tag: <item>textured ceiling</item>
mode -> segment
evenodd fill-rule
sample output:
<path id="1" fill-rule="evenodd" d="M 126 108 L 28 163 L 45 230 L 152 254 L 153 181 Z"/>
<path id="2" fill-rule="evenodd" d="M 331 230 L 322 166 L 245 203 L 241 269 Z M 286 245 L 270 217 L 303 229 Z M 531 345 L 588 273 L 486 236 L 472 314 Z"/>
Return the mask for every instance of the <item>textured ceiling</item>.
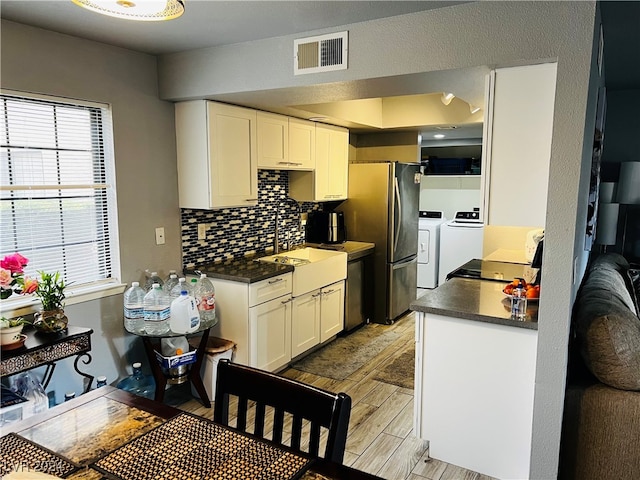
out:
<path id="1" fill-rule="evenodd" d="M 177 19 L 165 22 L 136 22 L 100 15 L 77 6 L 69 0 L 1 0 L 0 16 L 5 19 L 151 54 L 170 53 L 226 44 L 231 44 L 328 28 L 359 22 L 459 4 L 468 2 L 454 1 L 224 1 L 186 0 L 185 13 Z"/>

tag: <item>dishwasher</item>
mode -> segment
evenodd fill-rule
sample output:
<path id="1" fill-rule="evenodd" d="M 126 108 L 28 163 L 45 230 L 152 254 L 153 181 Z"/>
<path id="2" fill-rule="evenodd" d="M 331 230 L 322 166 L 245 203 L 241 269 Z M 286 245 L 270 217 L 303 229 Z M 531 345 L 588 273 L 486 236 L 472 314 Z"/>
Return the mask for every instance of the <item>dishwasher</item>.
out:
<path id="1" fill-rule="evenodd" d="M 347 264 L 347 273 L 345 299 L 345 331 L 350 331 L 363 324 L 370 322 L 372 311 L 371 313 L 372 276 L 370 272 L 370 261 L 371 254 L 352 259 L 348 257 Z"/>
<path id="2" fill-rule="evenodd" d="M 347 333 L 365 323 L 369 323 L 373 313 L 373 280 L 372 261 L 375 244 L 366 242 L 347 241 L 339 244 L 321 244 L 307 243 L 308 246 L 322 249 L 342 251 L 347 252 L 347 277 L 345 283 L 345 322 L 344 329 Z"/>

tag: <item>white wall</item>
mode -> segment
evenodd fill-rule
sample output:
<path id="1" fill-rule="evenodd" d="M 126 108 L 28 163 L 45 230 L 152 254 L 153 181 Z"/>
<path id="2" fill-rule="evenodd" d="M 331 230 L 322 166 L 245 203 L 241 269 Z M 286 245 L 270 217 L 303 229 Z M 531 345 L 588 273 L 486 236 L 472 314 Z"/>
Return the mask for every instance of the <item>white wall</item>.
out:
<path id="1" fill-rule="evenodd" d="M 349 70 L 294 77 L 292 70 L 292 36 L 168 55 L 159 60 L 161 98 L 179 99 L 208 97 L 232 102 L 241 100 L 244 94 L 259 91 L 292 105 L 371 97 L 424 93 L 428 72 L 484 66 L 500 67 L 552 61 L 558 64 L 546 219 L 544 265 L 546 287 L 541 299 L 531 471 L 532 478 L 552 478 L 556 477 L 567 362 L 567 343 L 572 306 L 588 255 L 584 250 L 584 233 L 586 224 L 588 179 L 595 114 L 595 94 L 598 82 L 590 80 L 595 72 L 594 35 L 597 18 L 595 2 L 474 2 L 407 15 L 343 26 L 334 30 L 349 30 Z M 307 32 L 296 37 L 329 32 Z"/>
<path id="2" fill-rule="evenodd" d="M 1 49 L 1 88 L 109 103 L 112 108 L 116 166 L 116 182 L 118 202 L 118 220 L 122 281 L 126 283 L 142 279 L 145 268 L 153 268 L 165 273 L 170 269 L 180 268 L 181 257 L 180 220 L 177 197 L 177 180 L 173 104 L 158 99 L 156 57 L 2 20 Z M 127 366 L 134 360 L 141 360 L 144 354 L 141 343 L 123 330 L 122 295 L 110 297 L 67 307 L 66 311 L 71 325 L 91 327 L 94 331 L 92 355 L 93 361 L 84 368 L 94 375 L 106 375 L 110 384 L 126 374 Z M 82 387 L 69 359 L 57 367 L 50 387 L 56 390 L 57 401 L 62 401 L 65 391 L 72 390 L 80 393 Z M 166 245 L 156 247 L 154 229 L 158 226 L 165 226 Z"/>
<path id="3" fill-rule="evenodd" d="M 474 208 L 482 206 L 481 188 L 482 176 L 443 176 L 423 175 L 421 182 L 420 199 L 419 206 L 420 210 L 427 210 L 442 211 L 446 219 L 453 219 L 457 211 L 473 211 Z"/>

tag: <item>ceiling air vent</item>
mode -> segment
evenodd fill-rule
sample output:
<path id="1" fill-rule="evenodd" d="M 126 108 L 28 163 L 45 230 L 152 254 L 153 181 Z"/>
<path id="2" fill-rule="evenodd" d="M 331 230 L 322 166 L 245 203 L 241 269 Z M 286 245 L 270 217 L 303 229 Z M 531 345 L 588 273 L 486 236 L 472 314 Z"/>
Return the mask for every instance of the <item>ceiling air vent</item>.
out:
<path id="1" fill-rule="evenodd" d="M 347 69 L 348 39 L 348 31 L 325 35 L 310 37 L 294 40 L 294 73 L 295 75 Z"/>

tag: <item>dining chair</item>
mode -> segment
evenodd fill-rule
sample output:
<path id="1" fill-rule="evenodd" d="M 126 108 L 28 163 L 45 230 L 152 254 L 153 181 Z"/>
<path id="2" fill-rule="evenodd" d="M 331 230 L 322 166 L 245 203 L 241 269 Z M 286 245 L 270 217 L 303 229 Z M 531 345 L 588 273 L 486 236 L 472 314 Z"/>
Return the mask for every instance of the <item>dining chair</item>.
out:
<path id="1" fill-rule="evenodd" d="M 242 432 L 248 432 L 247 424 L 250 419 L 248 412 L 249 402 L 255 402 L 255 416 L 253 432 L 249 432 L 261 438 L 266 438 L 265 431 L 266 407 L 273 407 L 273 434 L 270 440 L 278 444 L 287 446 L 299 452 L 307 453 L 314 457 L 323 457 L 337 463 L 342 463 L 345 449 L 351 406 L 351 398 L 345 393 L 335 394 L 308 384 L 251 367 L 234 363 L 226 359 L 221 359 L 218 364 L 213 421 L 229 427 L 230 413 L 230 396 L 237 397 L 237 422 L 235 428 Z M 291 440 L 290 445 L 283 443 L 283 434 L 286 414 L 291 417 Z M 310 422 L 308 448 L 308 453 L 300 447 L 303 440 L 303 420 Z M 326 429 L 327 433 L 326 447 L 323 455 L 319 454 L 320 440 L 323 433 L 322 429 Z"/>

